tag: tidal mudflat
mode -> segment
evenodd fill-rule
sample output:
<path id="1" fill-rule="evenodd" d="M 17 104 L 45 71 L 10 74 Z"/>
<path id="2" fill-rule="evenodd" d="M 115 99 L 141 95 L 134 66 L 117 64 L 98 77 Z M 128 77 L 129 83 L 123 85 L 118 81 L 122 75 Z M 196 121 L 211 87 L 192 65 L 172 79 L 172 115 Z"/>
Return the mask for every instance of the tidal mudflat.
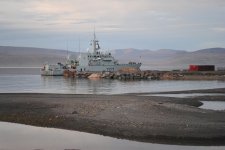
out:
<path id="1" fill-rule="evenodd" d="M 0 120 L 2 121 L 13 122 L 32 125 L 46 127 L 50 127 L 74 130 L 87 132 L 119 138 L 145 142 L 158 143 L 193 145 L 225 145 L 225 117 L 224 119 L 225 111 L 217 111 L 197 108 L 202 105 L 201 100 L 206 99 L 210 101 L 225 101 L 225 96 L 204 96 L 193 98 L 178 98 L 168 97 L 146 96 L 141 96 L 135 94 L 117 95 L 109 95 L 71 94 L 53 94 L 17 93 L 4 93 L 0 95 Z M 207 92 L 223 93 L 225 89 L 214 90 L 204 91 Z M 202 91 L 194 91 L 195 93 L 204 92 Z"/>

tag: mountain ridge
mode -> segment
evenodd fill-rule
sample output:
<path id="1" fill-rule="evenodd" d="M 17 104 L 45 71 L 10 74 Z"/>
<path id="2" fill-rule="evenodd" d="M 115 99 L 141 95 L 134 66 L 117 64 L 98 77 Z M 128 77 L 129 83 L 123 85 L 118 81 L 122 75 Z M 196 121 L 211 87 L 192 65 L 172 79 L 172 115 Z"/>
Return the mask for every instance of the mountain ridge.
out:
<path id="1" fill-rule="evenodd" d="M 188 64 L 198 64 L 202 65 L 207 64 L 215 65 L 219 67 L 225 67 L 225 48 L 216 47 L 214 48 L 202 49 L 194 51 L 179 50 L 165 49 L 154 50 L 129 48 L 125 49 L 117 49 L 111 50 L 112 55 L 122 63 L 126 63 L 130 61 L 142 62 L 142 68 L 151 69 L 184 69 L 188 68 Z M 50 63 L 65 62 L 68 52 L 72 55 L 78 55 L 78 52 L 74 52 L 65 50 L 55 49 L 40 48 L 30 47 L 22 47 L 4 46 L 0 46 L 0 67 L 40 67 L 46 62 Z"/>

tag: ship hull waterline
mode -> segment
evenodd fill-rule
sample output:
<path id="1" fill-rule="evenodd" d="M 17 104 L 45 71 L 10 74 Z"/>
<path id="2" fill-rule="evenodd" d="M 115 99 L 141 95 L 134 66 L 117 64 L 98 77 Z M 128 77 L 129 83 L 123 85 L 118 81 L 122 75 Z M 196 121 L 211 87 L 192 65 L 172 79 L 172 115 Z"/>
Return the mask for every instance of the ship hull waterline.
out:
<path id="1" fill-rule="evenodd" d="M 136 63 L 138 64 L 125 64 L 111 65 L 107 65 L 101 66 L 103 65 L 87 66 L 77 66 L 77 72 L 116 72 L 124 68 L 133 68 L 139 70 L 140 70 L 141 63 Z"/>

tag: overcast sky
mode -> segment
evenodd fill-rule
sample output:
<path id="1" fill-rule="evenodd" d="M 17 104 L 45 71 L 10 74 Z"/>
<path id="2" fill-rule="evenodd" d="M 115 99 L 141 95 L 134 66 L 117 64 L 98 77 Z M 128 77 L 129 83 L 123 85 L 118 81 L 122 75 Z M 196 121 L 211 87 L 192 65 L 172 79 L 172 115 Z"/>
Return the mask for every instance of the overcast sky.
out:
<path id="1" fill-rule="evenodd" d="M 87 49 L 95 26 L 97 36 L 101 43 L 102 47 L 107 49 L 126 48 L 149 49 L 153 50 L 160 49 L 196 50 L 204 48 L 217 47 L 225 47 L 225 0 L 0 0 L 0 45 L 35 47 L 65 49 L 67 44 L 70 51 L 78 51 L 78 40 L 80 36 L 81 49 Z"/>

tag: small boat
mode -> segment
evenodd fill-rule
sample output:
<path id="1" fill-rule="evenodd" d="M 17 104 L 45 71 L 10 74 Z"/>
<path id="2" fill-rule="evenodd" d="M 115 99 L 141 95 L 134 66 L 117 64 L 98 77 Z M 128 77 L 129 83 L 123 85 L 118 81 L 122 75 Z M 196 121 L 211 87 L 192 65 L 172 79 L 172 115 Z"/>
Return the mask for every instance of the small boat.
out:
<path id="1" fill-rule="evenodd" d="M 41 75 L 44 76 L 63 76 L 64 71 L 66 68 L 62 63 L 58 63 L 53 65 L 51 64 L 44 64 L 43 68 L 41 68 Z"/>

